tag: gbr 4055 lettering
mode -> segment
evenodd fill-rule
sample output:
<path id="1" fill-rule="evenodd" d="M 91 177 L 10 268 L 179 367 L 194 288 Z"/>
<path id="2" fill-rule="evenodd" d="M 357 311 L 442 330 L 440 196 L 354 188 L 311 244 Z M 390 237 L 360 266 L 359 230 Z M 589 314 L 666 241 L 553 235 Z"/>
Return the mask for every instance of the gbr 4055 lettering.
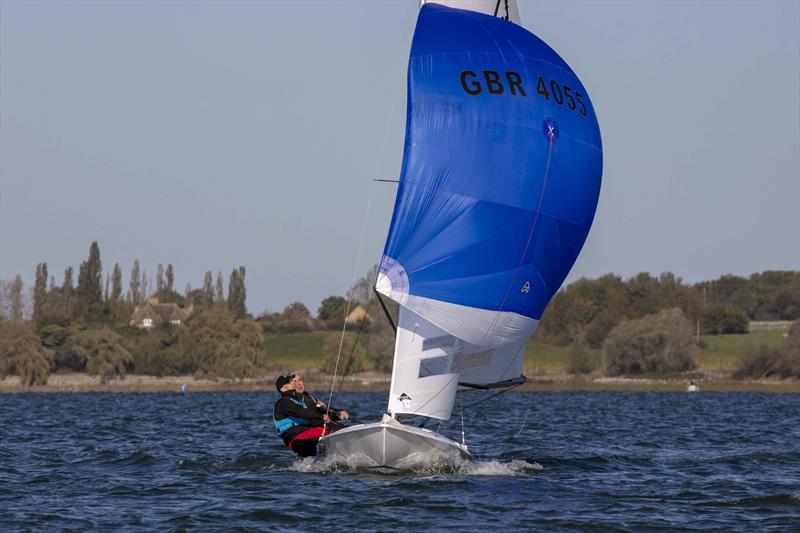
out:
<path id="1" fill-rule="evenodd" d="M 460 83 L 462 88 L 468 95 L 475 96 L 485 93 L 491 95 L 504 95 L 524 97 L 528 97 L 528 93 L 525 87 L 525 82 L 519 73 L 512 71 L 506 71 L 501 75 L 498 71 L 488 70 L 483 70 L 479 73 L 469 70 L 463 70 L 460 75 Z M 551 79 L 546 81 L 540 74 L 537 78 L 536 87 L 530 89 L 538 95 L 548 100 L 552 98 L 555 103 L 561 106 L 566 105 L 571 111 L 577 111 L 583 118 L 589 115 L 581 92 L 573 89 L 567 85 L 562 85 L 556 80 Z"/>

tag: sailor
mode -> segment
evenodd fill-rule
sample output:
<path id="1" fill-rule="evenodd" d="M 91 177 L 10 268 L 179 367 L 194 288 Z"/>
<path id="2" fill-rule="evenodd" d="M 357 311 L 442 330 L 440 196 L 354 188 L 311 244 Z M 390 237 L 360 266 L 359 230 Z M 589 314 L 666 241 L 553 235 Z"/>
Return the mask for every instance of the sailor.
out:
<path id="1" fill-rule="evenodd" d="M 302 457 L 315 456 L 317 452 L 317 444 L 320 437 L 344 427 L 336 422 L 349 419 L 348 411 L 329 408 L 322 402 L 317 400 L 305 391 L 303 380 L 299 374 L 292 374 L 279 376 L 276 381 L 276 387 L 281 395 L 274 408 L 274 422 L 278 433 L 290 449 Z"/>

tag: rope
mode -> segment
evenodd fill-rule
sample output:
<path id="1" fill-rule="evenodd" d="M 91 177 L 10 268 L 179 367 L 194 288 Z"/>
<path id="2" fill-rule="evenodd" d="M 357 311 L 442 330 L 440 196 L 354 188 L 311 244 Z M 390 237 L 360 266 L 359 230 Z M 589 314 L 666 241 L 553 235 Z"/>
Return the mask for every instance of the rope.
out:
<path id="1" fill-rule="evenodd" d="M 471 404 L 467 405 L 466 409 L 473 407 L 500 395 L 516 388 L 522 385 L 524 383 L 519 383 L 509 387 L 501 390 L 495 393 L 475 402 Z"/>
<path id="2" fill-rule="evenodd" d="M 348 291 L 348 299 L 345 311 L 343 324 L 337 354 L 335 368 L 333 374 L 328 406 L 333 396 L 333 392 L 338 371 L 341 353 L 346 332 L 347 322 L 346 318 L 349 315 L 353 297 L 353 290 Z M 368 219 L 372 201 L 373 191 L 373 187 L 370 187 L 370 194 L 363 223 L 360 241 L 351 286 L 355 285 L 358 273 Z"/>
<path id="3" fill-rule="evenodd" d="M 348 300 L 345 312 L 344 319 L 336 360 L 335 368 L 333 373 L 328 405 L 330 407 L 339 366 L 340 358 L 346 332 L 347 323 L 346 319 L 350 312 L 352 302 L 353 290 L 348 292 Z M 369 197 L 362 227 L 361 235 L 351 286 L 355 285 L 357 278 L 360 265 L 361 256 L 365 239 L 365 235 L 374 192 L 374 186 L 371 183 Z M 376 175 L 378 175 L 382 165 L 383 156 L 391 123 L 388 119 L 382 144 L 376 163 Z"/>
<path id="4" fill-rule="evenodd" d="M 366 320 L 362 320 L 359 327 L 345 367 L 345 370 L 340 379 L 338 387 L 334 396 L 331 400 L 331 405 L 341 391 L 345 379 L 349 374 L 349 373 L 352 368 L 352 363 L 355 350 L 358 345 L 358 341 L 362 332 L 364 331 L 364 327 L 366 324 Z M 368 316 L 372 304 L 372 300 L 370 300 L 365 311 Z"/>
<path id="5" fill-rule="evenodd" d="M 531 385 L 531 392 L 534 392 L 535 387 L 536 371 L 536 352 L 534 352 L 533 357 L 533 375 Z M 526 409 L 524 418 L 520 428 L 514 438 L 516 439 L 521 434 L 526 423 L 528 414 L 530 410 Z"/>
<path id="6" fill-rule="evenodd" d="M 465 435 L 464 417 L 463 398 L 463 392 L 459 391 L 459 396 L 461 416 L 461 427 L 462 445 L 466 448 Z"/>

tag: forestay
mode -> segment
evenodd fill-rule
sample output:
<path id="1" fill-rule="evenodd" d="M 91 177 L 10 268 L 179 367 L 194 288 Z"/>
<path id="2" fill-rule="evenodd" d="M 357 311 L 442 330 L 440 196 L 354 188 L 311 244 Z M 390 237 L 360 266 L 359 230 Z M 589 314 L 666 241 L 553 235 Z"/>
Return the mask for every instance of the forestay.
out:
<path id="1" fill-rule="evenodd" d="M 395 207 L 375 289 L 400 304 L 389 411 L 449 419 L 458 382 L 486 385 L 520 377 L 524 361 L 524 345 L 535 330 L 546 306 L 569 272 L 587 236 L 595 212 L 602 174 L 602 152 L 599 128 L 589 96 L 572 70 L 548 45 L 515 23 L 481 13 L 426 3 L 420 12 L 412 45 L 408 76 L 408 100 L 405 151 Z"/>

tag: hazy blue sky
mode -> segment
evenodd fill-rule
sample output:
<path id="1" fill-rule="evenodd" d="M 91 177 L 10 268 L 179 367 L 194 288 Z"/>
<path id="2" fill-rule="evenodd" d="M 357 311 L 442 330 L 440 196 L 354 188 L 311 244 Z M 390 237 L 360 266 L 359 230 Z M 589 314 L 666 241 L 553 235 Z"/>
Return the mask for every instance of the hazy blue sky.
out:
<path id="1" fill-rule="evenodd" d="M 0 278 L 9 279 L 19 272 L 30 285 L 37 262 L 46 261 L 59 284 L 65 267 L 85 260 L 91 240 L 99 241 L 105 269 L 121 264 L 126 285 L 134 258 L 154 274 L 158 263 L 174 263 L 177 287 L 200 286 L 205 270 L 229 272 L 239 264 L 247 267 L 248 308 L 254 313 L 279 310 L 293 300 L 301 300 L 314 312 L 324 296 L 344 293 L 351 282 L 367 202 L 373 197 L 360 272 L 365 272 L 380 256 L 393 204 L 395 184 L 372 184 L 372 176 L 397 177 L 402 153 L 408 51 L 418 8 L 416 0 L 389 2 L 14 2 L 0 1 Z M 671 271 L 691 282 L 770 269 L 800 269 L 800 2 L 558 2 L 519 2 L 523 24 L 554 47 L 580 76 L 594 103 L 603 136 L 605 165 L 599 208 L 587 244 L 570 277 Z"/>

